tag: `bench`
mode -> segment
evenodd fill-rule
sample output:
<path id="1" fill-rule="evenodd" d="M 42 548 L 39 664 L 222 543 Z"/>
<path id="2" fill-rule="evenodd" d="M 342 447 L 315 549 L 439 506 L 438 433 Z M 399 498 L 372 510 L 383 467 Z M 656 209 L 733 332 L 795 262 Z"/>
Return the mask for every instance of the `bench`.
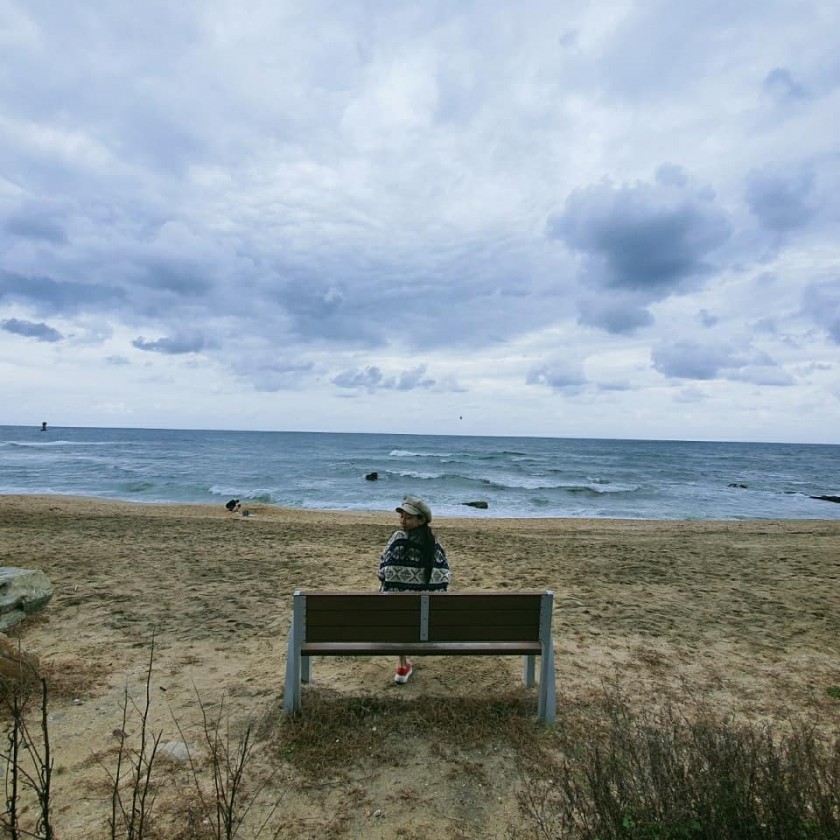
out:
<path id="1" fill-rule="evenodd" d="M 537 717 L 541 723 L 554 725 L 556 705 L 552 628 L 553 591 L 524 592 L 447 592 L 437 593 L 301 592 L 294 593 L 293 614 L 289 636 L 283 711 L 289 715 L 301 711 L 301 684 L 311 680 L 311 658 L 317 656 L 370 656 L 520 655 L 524 657 L 524 682 L 529 688 L 535 684 L 535 658 L 540 656 L 540 670 Z"/>

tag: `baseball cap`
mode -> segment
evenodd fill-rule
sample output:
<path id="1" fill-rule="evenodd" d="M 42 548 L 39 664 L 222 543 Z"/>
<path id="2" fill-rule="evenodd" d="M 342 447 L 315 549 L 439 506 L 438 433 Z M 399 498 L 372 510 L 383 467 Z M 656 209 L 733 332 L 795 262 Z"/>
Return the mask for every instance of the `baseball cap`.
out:
<path id="1" fill-rule="evenodd" d="M 396 508 L 396 512 L 404 512 L 410 515 L 423 517 L 426 522 L 431 522 L 432 518 L 432 513 L 428 505 L 419 498 L 411 496 L 406 496 L 401 505 Z"/>

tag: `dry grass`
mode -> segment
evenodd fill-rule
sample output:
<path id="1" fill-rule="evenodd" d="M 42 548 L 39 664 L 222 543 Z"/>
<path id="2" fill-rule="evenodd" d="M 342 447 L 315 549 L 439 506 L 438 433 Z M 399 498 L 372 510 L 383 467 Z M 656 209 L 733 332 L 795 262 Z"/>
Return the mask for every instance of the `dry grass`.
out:
<path id="1" fill-rule="evenodd" d="M 555 755 L 545 763 L 524 768 L 519 800 L 527 826 L 510 833 L 509 838 L 561 840 L 838 840 L 840 836 L 840 741 L 836 714 L 815 706 L 804 716 L 789 717 L 783 723 L 753 722 L 720 715 L 709 703 L 695 698 L 678 706 L 668 699 L 662 707 L 640 707 L 615 686 L 606 688 L 582 719 L 580 711 L 568 706 L 558 722 Z"/>
<path id="2" fill-rule="evenodd" d="M 268 741 L 276 757 L 288 763 L 305 779 L 319 781 L 359 779 L 359 773 L 374 767 L 403 765 L 411 754 L 405 747 L 415 741 L 424 742 L 432 753 L 455 763 L 457 767 L 475 777 L 481 776 L 480 760 L 490 754 L 508 753 L 533 756 L 535 761 L 551 741 L 551 734 L 533 722 L 534 697 L 523 689 L 493 699 L 456 697 L 444 700 L 385 698 L 350 699 L 322 688 L 305 697 L 305 713 L 295 717 L 284 717 L 279 704 L 265 717 L 259 734 Z"/>
<path id="3" fill-rule="evenodd" d="M 464 810 L 487 806 L 469 797 L 507 785 L 517 791 L 519 819 L 488 827 L 486 837 L 532 840 L 838 840 L 840 836 L 840 703 L 828 692 L 825 702 L 780 722 L 756 722 L 719 715 L 705 700 L 670 692 L 659 706 L 640 703 L 630 684 L 604 686 L 585 698 L 559 698 L 557 729 L 549 730 L 534 721 L 533 695 L 522 689 L 492 698 L 407 699 L 402 697 L 352 699 L 323 688 L 307 692 L 304 715 L 284 717 L 278 700 L 257 726 L 254 763 L 246 742 L 219 741 L 225 706 L 209 716 L 205 734 L 207 757 L 189 769 L 163 763 L 154 774 L 153 790 L 164 790 L 180 773 L 194 779 L 179 783 L 180 798 L 163 802 L 136 840 L 204 840 L 237 834 L 221 830 L 212 812 L 213 788 L 204 776 L 233 780 L 232 771 L 240 772 L 244 802 L 260 798 L 279 805 L 283 837 L 345 836 L 359 811 L 375 814 L 367 781 L 393 769 L 393 801 L 409 807 L 434 808 L 436 785 L 464 788 Z M 283 768 L 282 780 L 334 803 L 317 818 L 284 817 L 280 788 L 266 788 L 265 767 Z M 400 782 L 400 770 L 424 751 L 449 769 L 426 792 Z M 453 815 L 446 835 L 454 840 L 478 837 L 473 826 Z M 397 837 L 423 837 L 422 825 L 393 826 Z M 94 759 L 100 763 L 113 761 L 113 749 Z M 105 785 L 98 791 L 103 803 L 108 799 Z"/>

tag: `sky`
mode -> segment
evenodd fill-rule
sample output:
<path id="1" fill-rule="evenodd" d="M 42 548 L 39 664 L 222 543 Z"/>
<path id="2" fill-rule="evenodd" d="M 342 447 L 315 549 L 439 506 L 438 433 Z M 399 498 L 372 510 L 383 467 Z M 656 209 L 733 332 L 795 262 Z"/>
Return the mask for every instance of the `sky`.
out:
<path id="1" fill-rule="evenodd" d="M 331 431 L 840 443 L 840 2 L 810 0 L 599 0 L 595 2 L 467 0 L 201 0 L 121 2 L 114 0 L 0 0 L 0 424 Z"/>

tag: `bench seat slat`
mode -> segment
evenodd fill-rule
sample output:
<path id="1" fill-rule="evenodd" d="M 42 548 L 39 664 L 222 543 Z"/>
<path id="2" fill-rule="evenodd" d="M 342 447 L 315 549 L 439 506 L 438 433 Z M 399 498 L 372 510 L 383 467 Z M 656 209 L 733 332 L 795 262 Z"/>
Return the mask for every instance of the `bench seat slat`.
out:
<path id="1" fill-rule="evenodd" d="M 468 642 L 485 640 L 492 641 L 539 641 L 539 628 L 535 626 L 500 626 L 492 625 L 467 625 L 452 627 L 437 625 L 430 626 L 428 636 L 430 641 L 449 641 Z"/>
<path id="2" fill-rule="evenodd" d="M 380 640 L 399 642 L 419 641 L 418 621 L 411 626 L 401 626 L 395 625 L 390 627 L 379 625 L 370 626 L 362 625 L 331 627 L 316 627 L 311 626 L 307 627 L 306 641 L 323 643 L 342 642 L 357 640 L 367 642 L 373 642 Z"/>
<path id="3" fill-rule="evenodd" d="M 416 656 L 423 655 L 538 655 L 541 650 L 540 642 L 473 642 L 354 642 L 315 643 L 307 642 L 301 646 L 301 654 L 308 656 L 396 655 L 407 654 Z"/>
<path id="4" fill-rule="evenodd" d="M 391 627 L 419 627 L 420 613 L 419 608 L 412 611 L 369 611 L 362 613 L 358 611 L 343 610 L 333 613 L 308 611 L 307 618 L 307 624 L 308 628 L 354 627 L 362 626 L 373 627 L 382 627 L 384 632 Z"/>
<path id="5" fill-rule="evenodd" d="M 406 597 L 393 597 L 394 593 L 385 593 L 371 592 L 351 596 L 347 594 L 339 595 L 325 595 L 320 593 L 307 596 L 307 611 L 312 612 L 328 612 L 338 610 L 357 611 L 361 610 L 382 611 L 419 611 L 419 595 L 415 593 L 408 593 Z"/>
<path id="6" fill-rule="evenodd" d="M 430 612 L 438 612 L 471 610 L 489 610 L 493 611 L 522 610 L 538 611 L 541 598 L 541 594 L 523 594 L 488 593 L 478 594 L 443 593 L 430 597 Z"/>
<path id="7" fill-rule="evenodd" d="M 430 622 L 443 626 L 455 626 L 471 624 L 488 625 L 525 626 L 532 626 L 538 629 L 539 619 L 539 608 L 527 610 L 517 609 L 478 609 L 466 611 L 442 610 L 435 610 L 430 607 Z"/>
<path id="8" fill-rule="evenodd" d="M 392 626 L 363 624 L 335 626 L 308 626 L 306 633 L 306 642 L 342 642 L 356 640 L 370 642 L 381 640 L 388 642 L 420 642 L 418 624 L 410 626 Z M 446 627 L 434 626 L 429 629 L 428 640 L 432 642 L 470 642 L 483 640 L 504 642 L 539 641 L 538 627 L 510 627 L 491 625 Z"/>
<path id="9" fill-rule="evenodd" d="M 339 591 L 303 590 L 299 594 L 316 598 L 369 598 L 383 598 L 386 594 L 388 597 L 407 598 L 416 597 L 420 594 L 430 594 L 434 597 L 456 600 L 475 597 L 505 600 L 513 598 L 541 598 L 545 590 L 518 590 L 514 592 L 495 591 L 491 592 L 476 590 L 470 591 L 466 590 L 450 591 L 434 593 L 400 592 L 383 593 L 367 590 L 353 591 L 343 590 Z"/>

